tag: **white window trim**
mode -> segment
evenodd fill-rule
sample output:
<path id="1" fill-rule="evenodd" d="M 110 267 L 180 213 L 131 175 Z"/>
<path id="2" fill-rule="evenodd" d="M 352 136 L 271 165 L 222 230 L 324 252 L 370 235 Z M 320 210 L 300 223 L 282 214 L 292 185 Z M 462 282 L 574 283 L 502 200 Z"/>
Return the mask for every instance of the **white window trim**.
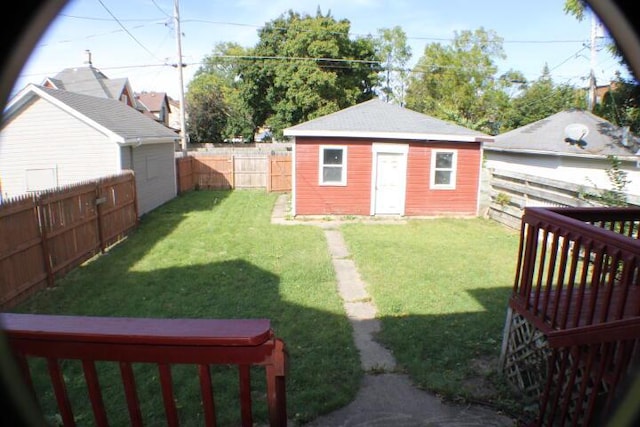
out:
<path id="1" fill-rule="evenodd" d="M 319 145 L 319 161 L 318 178 L 318 182 L 320 186 L 347 186 L 347 164 L 348 166 L 347 157 L 347 146 L 327 145 Z M 324 155 L 324 149 L 340 149 L 343 151 L 342 164 L 342 169 L 341 180 L 338 182 L 323 182 Z"/>
<path id="2" fill-rule="evenodd" d="M 439 190 L 450 190 L 456 188 L 457 166 L 457 150 L 451 149 L 433 149 L 432 152 L 431 159 L 430 182 L 430 189 Z M 451 182 L 448 184 L 435 184 L 436 166 L 436 161 L 438 153 L 453 153 L 451 173 Z M 441 168 L 440 170 L 446 170 Z"/>

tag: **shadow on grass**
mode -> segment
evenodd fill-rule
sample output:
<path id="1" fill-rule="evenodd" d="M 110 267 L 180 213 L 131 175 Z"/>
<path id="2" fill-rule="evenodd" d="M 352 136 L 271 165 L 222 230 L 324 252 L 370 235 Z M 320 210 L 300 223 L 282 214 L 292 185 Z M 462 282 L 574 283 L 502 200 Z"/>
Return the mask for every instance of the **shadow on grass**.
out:
<path id="1" fill-rule="evenodd" d="M 445 314 L 388 316 L 381 318 L 382 328 L 378 338 L 383 344 L 392 350 L 400 368 L 406 371 L 418 387 L 437 393 L 448 401 L 481 403 L 507 412 L 517 417 L 521 416 L 520 398 L 508 385 L 499 371 L 499 359 L 508 300 L 512 287 L 497 287 L 466 290 L 484 309 L 480 311 Z M 448 307 L 441 307 L 439 311 L 446 312 Z"/>
<path id="2" fill-rule="evenodd" d="M 118 279 L 98 282 L 67 283 L 39 298 L 35 298 L 13 311 L 48 314 L 85 315 L 160 318 L 269 318 L 277 336 L 284 340 L 290 360 L 290 369 L 287 376 L 287 401 L 291 418 L 303 423 L 336 408 L 355 396 L 362 373 L 346 317 L 283 301 L 279 293 L 280 277 L 240 258 L 209 264 L 167 268 L 141 272 L 129 271 L 125 274 L 117 270 L 109 272 Z M 183 426 L 202 425 L 203 418 L 196 367 L 177 366 L 173 369 L 177 401 Z M 236 371 L 229 367 L 217 367 L 214 373 L 214 386 L 220 426 L 238 425 L 240 414 Z M 143 413 L 150 426 L 165 423 L 156 367 L 140 363 L 136 368 Z M 126 405 L 116 364 L 103 362 L 100 371 L 102 388 L 105 392 L 106 404 L 114 418 L 109 420 L 114 425 L 127 425 Z M 93 417 L 87 396 L 80 363 L 68 362 L 64 366 L 75 414 L 90 424 Z M 43 412 L 50 420 L 56 415 L 55 398 L 49 386 L 46 366 L 36 363 L 33 369 Z M 256 421 L 265 422 L 267 413 L 265 396 L 256 394 L 254 401 Z M 257 369 L 253 376 L 257 390 L 264 390 L 264 371 Z M 114 304 L 113 294 L 118 294 L 123 297 Z"/>

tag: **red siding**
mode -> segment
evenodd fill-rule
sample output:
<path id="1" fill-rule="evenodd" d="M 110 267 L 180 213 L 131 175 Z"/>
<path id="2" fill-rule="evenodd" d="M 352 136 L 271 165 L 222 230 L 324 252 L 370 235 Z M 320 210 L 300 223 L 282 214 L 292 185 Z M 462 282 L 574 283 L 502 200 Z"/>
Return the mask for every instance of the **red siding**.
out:
<path id="1" fill-rule="evenodd" d="M 436 215 L 450 213 L 458 215 L 476 215 L 480 167 L 480 143 L 437 143 L 431 144 L 411 143 L 407 167 L 407 184 L 405 208 L 405 216 Z M 436 189 L 430 189 L 430 178 L 431 154 L 433 149 L 457 149 L 457 165 L 456 188 L 451 190 Z"/>
<path id="2" fill-rule="evenodd" d="M 296 137 L 295 204 L 296 215 L 370 215 L 371 201 L 372 141 L 363 139 Z M 410 145 L 407 164 L 407 180 L 405 210 L 405 216 L 421 216 L 451 214 L 460 215 L 476 215 L 481 153 L 479 143 L 431 143 L 399 140 L 394 142 Z M 347 186 L 320 186 L 318 177 L 319 169 L 319 149 L 321 145 L 347 146 Z M 457 149 L 457 165 L 456 188 L 452 190 L 431 190 L 430 182 L 431 153 L 433 149 Z"/>
<path id="3" fill-rule="evenodd" d="M 370 215 L 371 169 L 372 161 L 371 144 L 367 141 L 333 138 L 328 139 L 296 137 L 296 163 L 295 180 L 296 202 L 295 211 L 297 215 Z M 321 145 L 347 146 L 347 186 L 319 186 L 319 149 Z"/>

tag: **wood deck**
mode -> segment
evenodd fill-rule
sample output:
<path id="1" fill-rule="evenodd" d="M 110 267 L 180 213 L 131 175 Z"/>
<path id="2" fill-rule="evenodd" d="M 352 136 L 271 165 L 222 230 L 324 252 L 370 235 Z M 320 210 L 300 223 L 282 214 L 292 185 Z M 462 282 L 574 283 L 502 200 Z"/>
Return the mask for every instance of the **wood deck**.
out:
<path id="1" fill-rule="evenodd" d="M 610 288 L 577 288 L 557 290 L 549 290 L 546 294 L 543 288 L 538 294 L 534 291 L 530 294 L 528 304 L 525 306 L 520 298 L 514 297 L 512 307 L 525 316 L 534 316 L 545 324 L 540 329 L 546 331 L 586 326 L 617 320 L 632 318 L 640 316 L 640 286 L 634 285 L 624 286 L 620 285 Z"/>

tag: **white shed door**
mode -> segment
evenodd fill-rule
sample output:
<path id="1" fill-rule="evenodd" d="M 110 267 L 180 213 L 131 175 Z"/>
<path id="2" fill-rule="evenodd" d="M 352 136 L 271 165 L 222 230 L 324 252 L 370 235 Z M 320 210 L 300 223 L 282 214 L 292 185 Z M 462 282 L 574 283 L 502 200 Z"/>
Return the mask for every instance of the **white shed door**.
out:
<path id="1" fill-rule="evenodd" d="M 376 156 L 375 193 L 375 214 L 399 215 L 404 213 L 404 207 L 406 180 L 406 155 L 402 153 L 389 153 L 379 152 Z"/>

